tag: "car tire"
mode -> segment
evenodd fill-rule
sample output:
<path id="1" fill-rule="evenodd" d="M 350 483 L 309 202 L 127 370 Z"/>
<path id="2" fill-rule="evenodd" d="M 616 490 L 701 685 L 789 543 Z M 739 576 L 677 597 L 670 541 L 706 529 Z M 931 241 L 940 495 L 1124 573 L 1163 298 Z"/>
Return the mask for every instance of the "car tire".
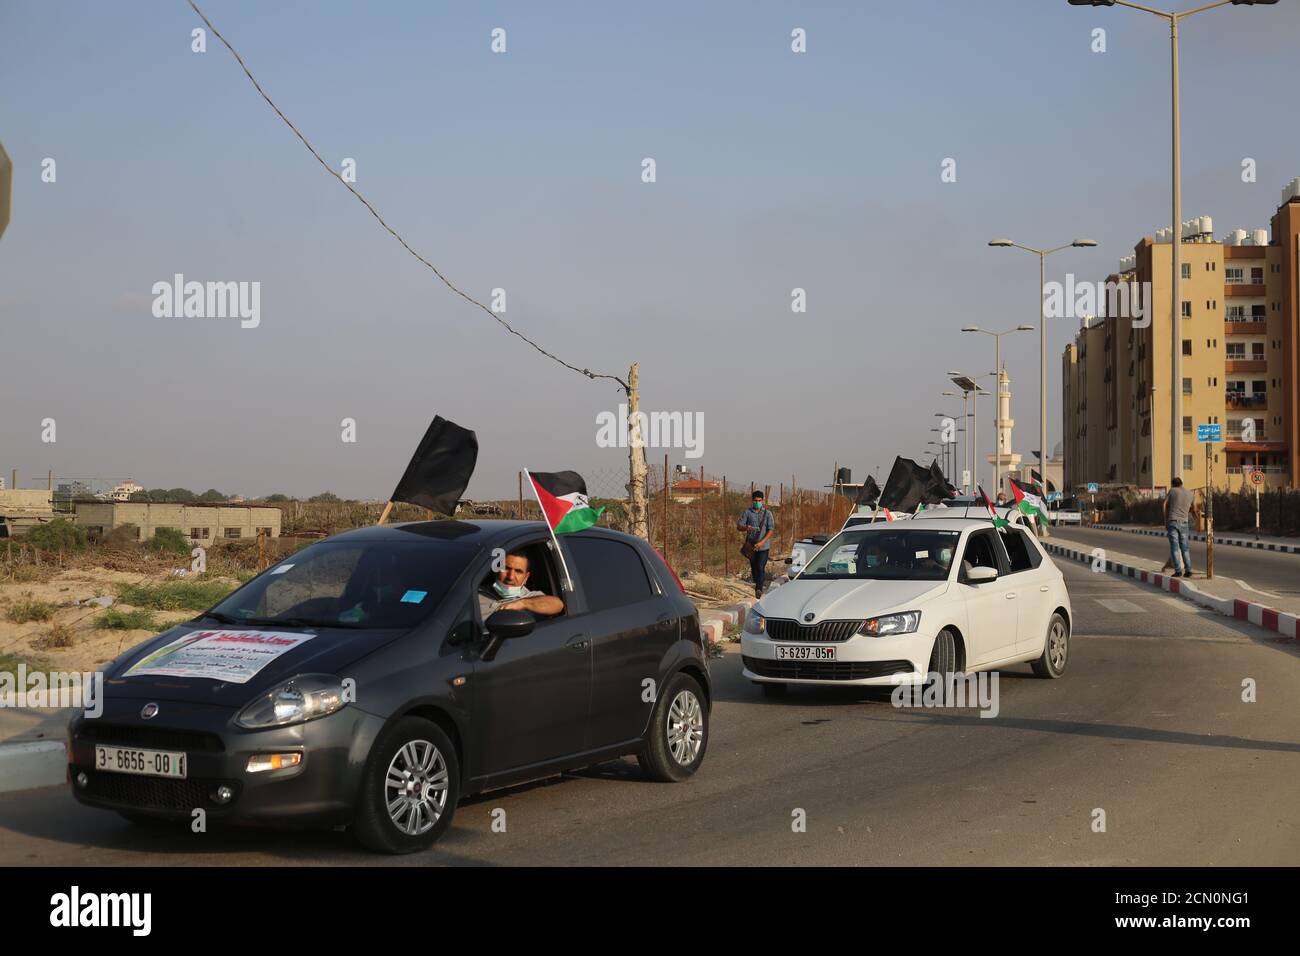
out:
<path id="1" fill-rule="evenodd" d="M 956 638 L 950 629 L 944 628 L 936 637 L 923 683 L 923 687 L 929 687 L 934 681 L 930 675 L 937 673 L 943 675 L 955 673 L 957 665 Z"/>
<path id="2" fill-rule="evenodd" d="M 764 697 L 770 699 L 775 699 L 784 698 L 788 690 L 788 685 L 784 683 L 767 683 L 765 682 L 760 684 Z"/>
<path id="3" fill-rule="evenodd" d="M 404 854 L 429 849 L 450 825 L 460 794 L 460 769 L 456 751 L 446 733 L 432 721 L 417 717 L 403 717 L 380 734 L 373 746 L 365 769 L 352 827 L 356 838 L 364 847 L 377 853 Z M 398 789 L 394 782 L 406 780 L 405 789 Z"/>
<path id="4" fill-rule="evenodd" d="M 709 718 L 706 700 L 698 682 L 688 674 L 680 672 L 673 676 L 656 702 L 642 750 L 638 755 L 638 761 L 647 778 L 662 782 L 681 782 L 693 775 L 702 763 L 708 742 Z"/>
<path id="5" fill-rule="evenodd" d="M 1043 653 L 1038 659 L 1033 661 L 1031 666 L 1035 675 L 1041 678 L 1050 679 L 1060 678 L 1065 672 L 1068 662 L 1070 633 L 1068 624 L 1060 613 L 1054 613 L 1049 621 Z"/>

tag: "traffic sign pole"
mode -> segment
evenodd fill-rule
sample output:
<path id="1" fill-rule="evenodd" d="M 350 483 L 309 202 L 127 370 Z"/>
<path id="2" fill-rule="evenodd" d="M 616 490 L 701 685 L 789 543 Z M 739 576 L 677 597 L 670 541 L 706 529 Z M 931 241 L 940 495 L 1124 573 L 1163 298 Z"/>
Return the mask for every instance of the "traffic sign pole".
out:
<path id="1" fill-rule="evenodd" d="M 1213 442 L 1206 442 L 1206 528 L 1207 550 L 1207 579 L 1212 579 L 1214 572 L 1213 505 L 1212 476 Z"/>

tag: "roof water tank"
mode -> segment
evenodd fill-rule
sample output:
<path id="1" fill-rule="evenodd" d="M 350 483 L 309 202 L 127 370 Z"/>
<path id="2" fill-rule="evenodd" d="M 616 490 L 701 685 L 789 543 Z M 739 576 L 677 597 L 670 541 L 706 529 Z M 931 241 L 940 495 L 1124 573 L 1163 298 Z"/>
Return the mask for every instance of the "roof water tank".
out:
<path id="1" fill-rule="evenodd" d="M 1267 246 L 1269 243 L 1269 234 L 1267 229 L 1256 229 L 1253 233 L 1254 245 L 1259 246 Z"/>

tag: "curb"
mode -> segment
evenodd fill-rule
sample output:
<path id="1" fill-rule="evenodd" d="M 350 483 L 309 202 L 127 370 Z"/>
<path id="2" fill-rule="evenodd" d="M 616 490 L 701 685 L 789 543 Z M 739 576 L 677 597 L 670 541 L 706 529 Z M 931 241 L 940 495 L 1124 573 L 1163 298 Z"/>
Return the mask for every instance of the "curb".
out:
<path id="1" fill-rule="evenodd" d="M 1245 538 L 1220 537 L 1216 535 L 1215 544 L 1266 550 L 1281 553 L 1300 554 L 1300 545 L 1288 545 L 1257 541 Z M 1165 538 L 1166 532 L 1156 529 L 1132 528 L 1118 525 L 1097 524 L 1088 526 L 1099 530 L 1116 531 Z M 1193 532 L 1189 536 L 1192 540 L 1205 542 L 1207 536 L 1203 533 Z"/>
<path id="2" fill-rule="evenodd" d="M 720 642 L 730 627 L 743 625 L 749 607 L 754 603 L 752 599 L 745 599 L 745 602 L 700 611 L 700 628 L 705 637 L 712 642 Z"/>
<path id="3" fill-rule="evenodd" d="M 1260 604 L 1233 598 L 1218 598 L 1200 591 L 1183 579 L 1142 569 L 1106 559 L 1104 569 L 1157 587 L 1221 614 L 1285 636 L 1300 641 L 1300 617 Z M 1084 552 L 1054 544 L 1044 542 L 1044 547 L 1051 553 L 1090 565 L 1096 560 L 1091 552 Z"/>
<path id="4" fill-rule="evenodd" d="M 67 755 L 64 742 L 59 741 L 34 741 L 0 744 L 0 793 L 48 787 L 62 784 L 67 778 Z"/>

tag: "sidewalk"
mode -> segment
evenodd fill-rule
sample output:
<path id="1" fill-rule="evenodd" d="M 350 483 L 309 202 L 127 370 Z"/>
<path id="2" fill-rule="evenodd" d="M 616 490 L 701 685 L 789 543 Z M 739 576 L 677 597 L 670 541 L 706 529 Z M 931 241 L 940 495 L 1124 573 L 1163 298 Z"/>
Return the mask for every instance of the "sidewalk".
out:
<path id="1" fill-rule="evenodd" d="M 1049 539 L 1043 542 L 1045 548 L 1054 556 L 1091 564 L 1103 558 L 1106 571 L 1117 573 L 1154 586 L 1222 614 L 1300 641 L 1300 596 L 1264 595 L 1235 579 L 1217 576 L 1209 581 L 1201 575 L 1188 579 L 1173 577 L 1163 572 L 1160 562 L 1107 549 L 1098 549 L 1103 555 L 1095 555 L 1093 550 L 1080 550 Z"/>
<path id="2" fill-rule="evenodd" d="M 1252 548 L 1285 553 L 1300 554 L 1300 543 L 1294 538 L 1261 535 L 1257 539 L 1253 533 L 1236 531 L 1215 534 L 1215 544 Z M 1165 537 L 1166 533 L 1163 529 L 1131 525 L 1106 524 L 1084 525 L 1098 530 L 1119 531 L 1149 536 Z M 1194 531 L 1190 536 L 1195 541 L 1206 541 L 1206 534 Z"/>
<path id="3" fill-rule="evenodd" d="M 66 725 L 74 709 L 26 708 L 0 708 L 0 793 L 62 784 L 65 779 L 67 759 L 65 745 Z"/>

